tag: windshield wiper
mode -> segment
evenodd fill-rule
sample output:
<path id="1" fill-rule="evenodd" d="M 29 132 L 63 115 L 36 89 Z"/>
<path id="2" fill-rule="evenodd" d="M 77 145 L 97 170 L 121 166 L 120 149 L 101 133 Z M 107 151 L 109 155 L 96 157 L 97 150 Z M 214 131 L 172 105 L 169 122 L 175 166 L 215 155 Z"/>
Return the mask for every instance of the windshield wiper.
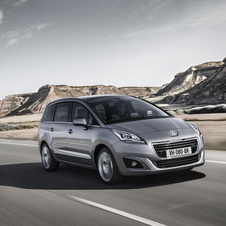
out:
<path id="1" fill-rule="evenodd" d="M 134 121 L 139 120 L 150 119 L 163 118 L 167 118 L 172 116 L 142 116 L 134 118 Z"/>
<path id="2" fill-rule="evenodd" d="M 157 118 L 153 116 L 141 116 L 139 117 L 133 118 L 135 121 L 138 120 L 146 119 Z"/>
<path id="3" fill-rule="evenodd" d="M 134 118 L 133 117 L 121 119 L 108 120 L 107 123 L 107 124 L 111 124 L 123 122 L 136 121 L 140 120 L 153 119 L 160 118 L 164 118 L 173 117 L 171 116 L 142 116 Z"/>
<path id="4" fill-rule="evenodd" d="M 107 124 L 111 124 L 123 122 L 136 121 L 132 118 L 125 118 L 123 119 L 119 119 L 109 120 L 108 119 Z"/>

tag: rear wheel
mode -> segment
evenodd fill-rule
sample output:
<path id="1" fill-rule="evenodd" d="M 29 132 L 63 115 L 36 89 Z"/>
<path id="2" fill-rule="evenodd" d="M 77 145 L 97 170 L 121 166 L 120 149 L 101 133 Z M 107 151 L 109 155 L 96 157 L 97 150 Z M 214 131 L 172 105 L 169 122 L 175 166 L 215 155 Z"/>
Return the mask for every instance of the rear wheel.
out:
<path id="1" fill-rule="evenodd" d="M 42 164 L 45 170 L 48 171 L 53 171 L 57 170 L 59 166 L 59 162 L 58 162 L 53 158 L 48 146 L 46 145 L 48 144 L 44 144 L 42 147 L 41 152 L 41 156 Z"/>
<path id="2" fill-rule="evenodd" d="M 99 174 L 104 183 L 109 184 L 116 184 L 121 180 L 121 176 L 119 174 L 118 169 L 113 156 L 111 152 L 107 149 L 109 148 L 103 148 L 100 152 L 98 156 L 98 168 Z"/>

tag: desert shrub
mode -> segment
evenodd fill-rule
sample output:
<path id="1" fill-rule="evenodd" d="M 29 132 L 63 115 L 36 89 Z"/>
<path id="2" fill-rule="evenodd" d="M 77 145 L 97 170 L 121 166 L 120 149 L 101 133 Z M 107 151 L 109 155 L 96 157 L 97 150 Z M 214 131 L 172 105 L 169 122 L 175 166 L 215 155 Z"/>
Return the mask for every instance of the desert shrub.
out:
<path id="1" fill-rule="evenodd" d="M 0 131 L 16 130 L 20 130 L 27 129 L 37 128 L 39 124 L 39 122 L 35 121 L 31 122 L 27 122 L 15 123 L 0 123 Z"/>
<path id="2" fill-rule="evenodd" d="M 4 131 L 13 130 L 14 128 L 14 126 L 10 124 L 6 123 L 0 123 L 0 131 Z"/>

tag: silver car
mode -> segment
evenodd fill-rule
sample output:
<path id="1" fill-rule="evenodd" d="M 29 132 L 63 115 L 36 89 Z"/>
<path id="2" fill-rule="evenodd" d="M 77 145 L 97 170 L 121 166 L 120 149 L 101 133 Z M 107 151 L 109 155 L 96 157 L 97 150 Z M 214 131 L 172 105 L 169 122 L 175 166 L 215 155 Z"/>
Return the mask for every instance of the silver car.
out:
<path id="1" fill-rule="evenodd" d="M 41 156 L 42 164 L 45 170 L 50 171 L 57 170 L 60 162 L 73 164 L 80 166 L 98 169 L 100 176 L 104 183 L 109 184 L 117 184 L 123 176 L 137 176 L 154 174 L 180 170 L 189 170 L 195 167 L 203 165 L 205 161 L 204 146 L 203 137 L 196 125 L 192 123 L 186 122 L 169 114 L 158 107 L 144 100 L 135 97 L 123 95 L 101 95 L 99 96 L 88 96 L 76 98 L 67 98 L 54 101 L 48 104 L 45 110 L 39 126 L 39 148 Z"/>

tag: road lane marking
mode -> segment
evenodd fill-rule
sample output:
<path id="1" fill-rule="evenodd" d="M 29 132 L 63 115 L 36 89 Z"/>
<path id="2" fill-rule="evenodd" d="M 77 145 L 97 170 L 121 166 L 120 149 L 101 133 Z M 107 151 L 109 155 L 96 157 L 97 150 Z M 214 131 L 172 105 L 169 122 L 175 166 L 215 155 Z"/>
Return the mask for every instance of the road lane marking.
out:
<path id="1" fill-rule="evenodd" d="M 206 160 L 204 161 L 211 163 L 225 164 L 226 164 L 226 162 L 220 161 Z"/>
<path id="2" fill-rule="evenodd" d="M 74 196 L 69 196 L 70 198 L 80 202 L 83 203 L 99 208 L 109 212 L 111 212 L 118 215 L 131 219 L 135 221 L 137 221 L 143 223 L 147 225 L 154 226 L 166 226 L 166 225 L 153 221 L 150 220 L 142 217 L 137 216 L 133 214 L 128 213 L 117 209 L 106 206 L 101 204 L 84 199 Z"/>
<path id="3" fill-rule="evenodd" d="M 27 144 L 17 143 L 10 143 L 4 142 L 0 142 L 0 144 L 4 144 L 13 145 L 28 146 L 34 147 L 38 147 L 38 145 Z"/>

